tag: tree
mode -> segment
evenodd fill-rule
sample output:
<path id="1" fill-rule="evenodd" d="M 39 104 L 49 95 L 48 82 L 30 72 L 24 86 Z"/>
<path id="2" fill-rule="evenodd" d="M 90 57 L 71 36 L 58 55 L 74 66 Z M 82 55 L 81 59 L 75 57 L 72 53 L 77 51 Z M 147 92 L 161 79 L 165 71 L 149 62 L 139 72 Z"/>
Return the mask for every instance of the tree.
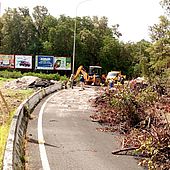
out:
<path id="1" fill-rule="evenodd" d="M 34 23 L 37 30 L 39 39 L 43 41 L 44 40 L 44 36 L 46 32 L 46 30 L 43 26 L 44 21 L 48 15 L 49 15 L 48 10 L 46 7 L 42 6 L 37 6 L 33 8 L 33 14 L 32 14 L 34 19 Z"/>
<path id="2" fill-rule="evenodd" d="M 4 53 L 19 53 L 23 50 L 21 46 L 22 44 L 21 39 L 21 35 L 23 27 L 23 22 L 22 24 L 23 19 L 19 12 L 18 12 L 16 8 L 12 9 L 8 8 L 8 9 L 4 15 L 2 17 L 2 21 L 3 25 L 2 32 L 3 36 L 2 41 L 2 48 Z"/>
<path id="3" fill-rule="evenodd" d="M 103 46 L 103 39 L 105 36 L 109 36 L 112 37 L 113 33 L 112 34 L 112 29 L 108 27 L 108 19 L 105 17 L 97 18 L 99 17 L 95 16 L 91 19 L 88 17 L 82 17 L 84 18 L 77 17 L 76 19 L 77 23 L 77 27 L 76 34 L 77 32 L 76 41 L 76 65 L 78 68 L 78 65 L 82 64 L 87 67 L 90 65 L 97 65 L 101 64 L 100 61 L 99 55 L 101 47 Z"/>
<path id="4" fill-rule="evenodd" d="M 2 35 L 1 42 L 1 51 L 2 53 L 13 54 L 29 54 L 33 52 L 34 51 L 32 45 L 36 40 L 36 32 L 31 16 L 30 17 L 28 8 L 20 8 L 17 10 L 16 8 L 12 9 L 8 8 L 9 9 L 5 11 L 7 12 L 2 16 L 2 26 L 1 31 Z"/>
<path id="5" fill-rule="evenodd" d="M 2 30 L 3 26 L 2 19 L 0 16 L 0 52 L 2 49 L 1 50 L 2 42 L 2 36 L 3 38 Z"/>
<path id="6" fill-rule="evenodd" d="M 166 11 L 169 16 L 170 14 L 170 0 L 161 0 L 161 4 L 162 6 Z"/>
<path id="7" fill-rule="evenodd" d="M 154 26 L 150 27 L 150 35 L 153 43 L 151 47 L 148 50 L 150 54 L 150 71 L 152 76 L 150 77 L 154 77 L 153 81 L 156 83 L 165 83 L 164 80 L 167 80 L 168 76 L 170 76 L 169 72 L 170 64 L 170 21 L 165 16 L 161 16 L 160 18 L 160 22 L 158 24 L 154 24 Z"/>
<path id="8" fill-rule="evenodd" d="M 19 53 L 28 54 L 35 54 L 36 48 L 35 44 L 38 40 L 36 29 L 32 19 L 29 13 L 29 9 L 27 8 L 19 8 L 19 11 L 20 15 L 22 18 L 21 23 L 22 21 L 22 32 L 20 34 L 20 38 L 22 43 L 22 47 L 21 50 L 23 50 Z"/>
<path id="9" fill-rule="evenodd" d="M 61 56 L 70 56 L 72 55 L 73 39 L 73 21 L 70 17 L 66 17 L 63 15 L 64 16 L 60 16 L 59 20 L 58 18 L 58 23 L 55 27 L 51 27 L 49 31 L 48 37 L 50 44 L 51 42 L 53 52 L 58 55 Z"/>
<path id="10" fill-rule="evenodd" d="M 44 36 L 42 44 L 43 46 L 43 53 L 45 53 L 51 55 L 56 54 L 55 49 L 54 50 L 55 45 L 53 44 L 55 39 L 55 36 L 57 35 L 53 34 L 55 31 L 58 24 L 58 22 L 57 18 L 54 17 L 50 15 L 49 15 L 46 17 L 45 18 L 43 22 L 43 26 L 42 26 L 46 32 L 42 35 Z"/>
<path id="11" fill-rule="evenodd" d="M 83 47 L 84 55 L 85 59 L 84 61 L 86 66 L 86 64 L 91 65 L 96 65 L 97 61 L 98 63 L 97 58 L 97 50 L 96 46 L 97 42 L 97 38 L 96 38 L 95 34 L 94 34 L 90 31 L 86 29 L 83 29 L 79 34 L 81 43 Z"/>
<path id="12" fill-rule="evenodd" d="M 105 71 L 112 70 L 120 70 L 118 63 L 119 62 L 120 50 L 120 45 L 118 40 L 112 37 L 106 36 L 105 36 L 103 40 L 103 45 L 100 50 L 100 56 L 99 54 L 100 59 L 100 63 L 102 63 L 102 67 L 103 67 Z"/>
<path id="13" fill-rule="evenodd" d="M 148 71 L 148 63 L 150 59 L 150 56 L 148 51 L 146 50 L 150 47 L 151 43 L 147 41 L 143 40 L 140 41 L 136 43 L 131 44 L 131 50 L 130 55 L 133 56 L 132 67 L 131 69 L 133 70 L 133 77 L 143 76 L 147 77 L 149 73 L 148 73 L 147 69 Z"/>

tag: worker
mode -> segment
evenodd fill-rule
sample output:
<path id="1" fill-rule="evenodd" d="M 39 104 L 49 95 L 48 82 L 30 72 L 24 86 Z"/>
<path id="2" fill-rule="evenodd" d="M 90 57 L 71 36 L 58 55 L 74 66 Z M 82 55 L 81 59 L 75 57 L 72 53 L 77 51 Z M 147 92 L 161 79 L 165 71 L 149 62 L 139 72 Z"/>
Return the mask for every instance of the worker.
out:
<path id="1" fill-rule="evenodd" d="M 106 75 L 104 74 L 102 74 L 101 78 L 102 84 L 105 84 L 106 82 Z"/>
<path id="2" fill-rule="evenodd" d="M 118 77 L 118 82 L 120 82 L 123 86 L 124 82 L 124 78 L 123 75 L 119 74 Z"/>
<path id="3" fill-rule="evenodd" d="M 109 89 L 112 89 L 114 86 L 114 79 L 110 79 L 109 82 Z"/>
<path id="4" fill-rule="evenodd" d="M 84 79 L 83 75 L 80 75 L 80 84 L 81 90 L 84 90 L 85 89 L 84 86 L 85 79 Z"/>
<path id="5" fill-rule="evenodd" d="M 129 82 L 130 88 L 131 92 L 132 91 L 136 90 L 136 85 L 137 83 L 135 79 L 133 79 Z"/>

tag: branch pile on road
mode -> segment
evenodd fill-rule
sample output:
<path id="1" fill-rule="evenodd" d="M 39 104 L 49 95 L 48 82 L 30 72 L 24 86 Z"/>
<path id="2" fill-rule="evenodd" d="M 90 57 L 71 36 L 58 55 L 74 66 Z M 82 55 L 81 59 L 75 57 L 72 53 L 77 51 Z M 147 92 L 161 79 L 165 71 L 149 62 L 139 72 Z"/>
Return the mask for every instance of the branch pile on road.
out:
<path id="1" fill-rule="evenodd" d="M 103 126 L 98 130 L 105 131 L 118 132 L 122 134 L 123 138 L 122 143 L 122 147 L 120 150 L 111 152 L 114 154 L 117 154 L 126 151 L 133 151 L 133 155 L 139 155 L 143 157 L 140 162 L 141 165 L 146 166 L 150 169 L 158 169 L 165 170 L 170 169 L 170 128 L 169 121 L 168 117 L 170 113 L 170 96 L 160 96 L 151 88 L 149 87 L 140 91 L 133 91 L 127 88 L 122 89 L 108 90 L 103 91 L 103 93 L 93 101 L 93 106 L 96 107 L 96 113 L 90 116 L 92 120 L 98 122 Z"/>

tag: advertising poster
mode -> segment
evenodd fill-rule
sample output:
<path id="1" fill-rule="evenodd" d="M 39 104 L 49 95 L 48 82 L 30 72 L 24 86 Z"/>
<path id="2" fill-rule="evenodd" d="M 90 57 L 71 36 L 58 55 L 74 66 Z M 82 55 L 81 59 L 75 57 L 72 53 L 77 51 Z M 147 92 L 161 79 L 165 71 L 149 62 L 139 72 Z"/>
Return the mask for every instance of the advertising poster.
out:
<path id="1" fill-rule="evenodd" d="M 71 57 L 67 57 L 66 60 L 66 70 L 71 70 Z"/>
<path id="2" fill-rule="evenodd" d="M 14 68 L 14 55 L 6 55 L 0 54 L 0 68 Z"/>
<path id="3" fill-rule="evenodd" d="M 26 55 L 15 55 L 15 68 L 28 69 L 32 69 L 32 56 Z"/>
<path id="4" fill-rule="evenodd" d="M 36 56 L 36 58 L 35 69 L 48 70 L 53 70 L 54 69 L 53 65 L 54 67 L 54 57 L 52 56 L 41 56 L 40 55 Z"/>
<path id="5" fill-rule="evenodd" d="M 54 69 L 57 70 L 71 70 L 71 58 L 69 57 L 55 57 L 54 65 Z"/>

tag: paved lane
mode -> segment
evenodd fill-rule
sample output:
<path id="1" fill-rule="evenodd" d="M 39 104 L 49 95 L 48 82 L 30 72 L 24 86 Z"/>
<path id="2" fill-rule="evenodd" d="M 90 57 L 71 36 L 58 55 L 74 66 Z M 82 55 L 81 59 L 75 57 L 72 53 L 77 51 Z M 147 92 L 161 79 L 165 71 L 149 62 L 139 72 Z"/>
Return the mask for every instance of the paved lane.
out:
<path id="1" fill-rule="evenodd" d="M 101 126 L 96 123 L 90 121 L 89 116 L 93 113 L 93 108 L 90 106 L 89 99 L 95 97 L 99 93 L 93 89 L 95 88 L 87 88 L 83 91 L 79 91 L 78 86 L 73 89 L 68 89 L 57 92 L 47 103 L 44 109 L 42 122 L 43 126 L 43 134 L 45 142 L 45 151 L 46 151 L 50 169 L 53 170 L 141 170 L 142 168 L 138 166 L 136 162 L 132 157 L 124 156 L 115 156 L 111 154 L 111 151 L 119 148 L 119 144 L 114 135 L 108 133 L 100 132 L 95 129 Z M 29 169 L 43 169 L 42 167 L 37 140 L 37 132 L 34 134 L 36 130 L 38 115 L 37 115 L 43 103 L 39 104 L 34 112 L 35 117 L 30 123 L 28 127 L 28 136 L 33 140 L 29 140 L 28 145 L 28 152 L 29 160 L 28 165 Z"/>

